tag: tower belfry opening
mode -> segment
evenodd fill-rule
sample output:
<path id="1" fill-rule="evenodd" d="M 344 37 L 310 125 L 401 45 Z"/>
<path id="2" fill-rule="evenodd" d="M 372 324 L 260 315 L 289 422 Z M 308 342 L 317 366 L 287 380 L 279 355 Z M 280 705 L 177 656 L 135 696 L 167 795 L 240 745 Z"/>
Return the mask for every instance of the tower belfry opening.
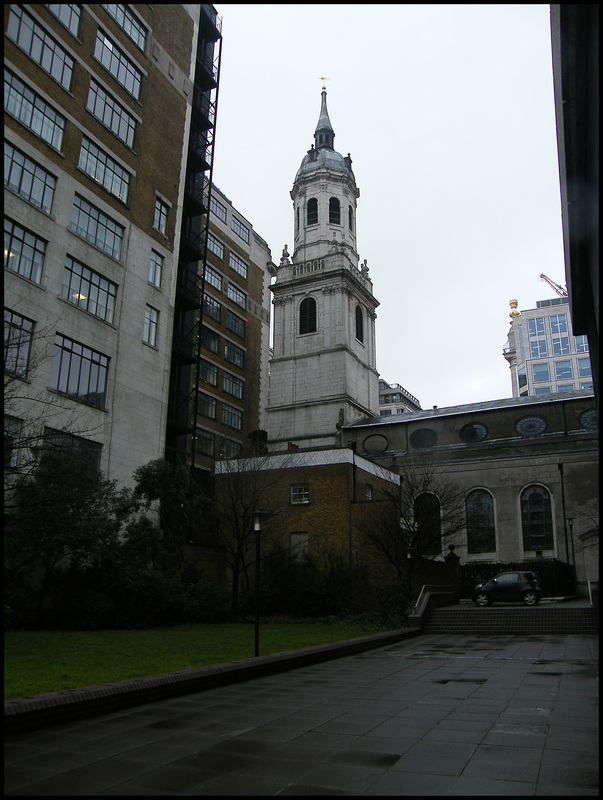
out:
<path id="1" fill-rule="evenodd" d="M 335 132 L 329 118 L 326 89 L 323 82 L 320 111 L 314 135 L 314 143 L 304 157 L 295 177 L 291 194 L 294 209 L 294 246 L 291 258 L 285 248 L 272 290 L 274 310 L 274 352 L 271 361 L 270 396 L 267 415 L 269 439 L 273 450 L 288 442 L 309 448 L 338 446 L 341 425 L 366 416 L 378 416 L 378 374 L 376 370 L 375 323 L 377 306 L 366 260 L 360 269 L 356 245 L 356 213 L 359 194 L 349 153 L 344 157 L 334 149 Z"/>

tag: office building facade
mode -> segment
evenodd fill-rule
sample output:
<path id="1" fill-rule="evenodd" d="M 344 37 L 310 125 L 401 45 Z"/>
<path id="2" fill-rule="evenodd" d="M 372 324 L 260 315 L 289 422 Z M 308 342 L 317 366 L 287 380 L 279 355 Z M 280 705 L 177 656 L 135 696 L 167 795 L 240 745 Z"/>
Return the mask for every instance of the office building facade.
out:
<path id="1" fill-rule="evenodd" d="M 388 416 L 400 414 L 410 411 L 418 411 L 422 410 L 419 400 L 411 394 L 403 387 L 399 384 L 390 384 L 380 377 L 379 382 L 379 412 L 380 416 Z"/>
<path id="2" fill-rule="evenodd" d="M 593 390 L 593 382 L 587 335 L 573 336 L 569 302 L 567 298 L 559 297 L 552 299 L 537 301 L 537 308 L 517 312 L 517 301 L 511 301 L 511 325 L 503 355 L 508 362 L 511 370 L 512 397 L 537 396 L 580 389 Z"/>

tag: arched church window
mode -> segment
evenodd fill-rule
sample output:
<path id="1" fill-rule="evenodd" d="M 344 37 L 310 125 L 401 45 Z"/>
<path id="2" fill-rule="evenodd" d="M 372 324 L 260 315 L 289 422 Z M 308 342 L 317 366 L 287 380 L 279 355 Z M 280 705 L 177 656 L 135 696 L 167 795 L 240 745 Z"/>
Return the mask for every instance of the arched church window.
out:
<path id="1" fill-rule="evenodd" d="M 331 197 L 329 201 L 329 223 L 339 225 L 340 223 L 340 203 L 339 198 Z"/>
<path id="2" fill-rule="evenodd" d="M 467 539 L 467 551 L 471 554 L 494 552 L 496 548 L 496 544 L 493 501 L 491 494 L 483 489 L 475 489 L 468 494 L 465 500 Z"/>
<path id="3" fill-rule="evenodd" d="M 523 541 L 524 550 L 542 550 L 554 548 L 550 492 L 545 487 L 538 485 L 532 485 L 527 487 L 522 491 L 520 500 L 521 504 L 521 514 Z"/>
<path id="4" fill-rule="evenodd" d="M 307 296 L 302 302 L 300 306 L 299 319 L 299 333 L 302 334 L 316 332 L 317 326 L 316 299 Z"/>
<path id="5" fill-rule="evenodd" d="M 318 202 L 316 198 L 310 198 L 307 203 L 307 225 L 313 225 L 318 223 Z"/>
<path id="6" fill-rule="evenodd" d="M 363 314 L 360 305 L 357 305 L 355 311 L 355 319 L 356 339 L 363 343 L 364 341 L 364 335 Z"/>
<path id="7" fill-rule="evenodd" d="M 353 209 L 351 205 L 349 205 L 348 210 L 348 218 L 349 230 L 353 232 Z"/>

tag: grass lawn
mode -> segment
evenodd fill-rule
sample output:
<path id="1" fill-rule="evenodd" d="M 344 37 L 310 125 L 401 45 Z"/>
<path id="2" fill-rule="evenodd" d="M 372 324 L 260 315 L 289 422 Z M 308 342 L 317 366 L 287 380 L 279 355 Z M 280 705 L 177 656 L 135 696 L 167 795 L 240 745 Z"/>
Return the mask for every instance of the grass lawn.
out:
<path id="1" fill-rule="evenodd" d="M 186 669 L 248 658 L 254 655 L 254 624 L 184 624 L 177 626 L 148 630 L 73 631 L 13 631 L 5 633 L 4 659 L 5 669 L 4 699 L 9 699 Z M 376 632 L 337 624 L 280 624 L 269 623 L 260 625 L 260 656 L 359 637 Z"/>

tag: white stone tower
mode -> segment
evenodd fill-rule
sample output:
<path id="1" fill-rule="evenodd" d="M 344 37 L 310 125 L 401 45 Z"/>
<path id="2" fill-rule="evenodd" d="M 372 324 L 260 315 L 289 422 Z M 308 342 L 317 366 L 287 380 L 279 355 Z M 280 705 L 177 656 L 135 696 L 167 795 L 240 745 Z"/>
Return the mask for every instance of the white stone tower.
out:
<path id="1" fill-rule="evenodd" d="M 344 157 L 333 149 L 334 133 L 327 111 L 326 91 L 323 85 L 320 115 L 314 136 L 315 143 L 302 160 L 291 191 L 294 215 L 294 250 L 291 258 L 285 246 L 272 290 L 274 309 L 274 348 L 270 371 L 270 397 L 267 412 L 268 439 L 272 450 L 291 442 L 301 447 L 330 447 L 341 445 L 340 427 L 359 418 L 379 415 L 378 374 L 376 370 L 375 325 L 377 303 L 365 261 L 359 269 L 356 247 L 356 203 L 359 193 L 352 170 L 350 156 Z"/>

